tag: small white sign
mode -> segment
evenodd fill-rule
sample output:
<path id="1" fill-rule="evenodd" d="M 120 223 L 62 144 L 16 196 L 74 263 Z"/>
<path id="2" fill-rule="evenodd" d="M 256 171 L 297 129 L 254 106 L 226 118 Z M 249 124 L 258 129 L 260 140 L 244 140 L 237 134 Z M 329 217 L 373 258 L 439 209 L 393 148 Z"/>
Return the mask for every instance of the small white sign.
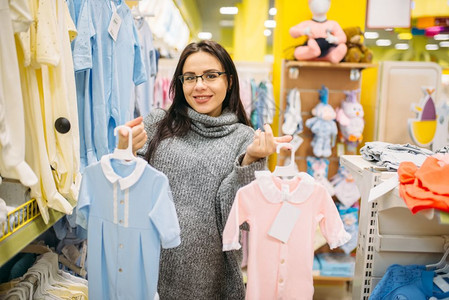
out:
<path id="1" fill-rule="evenodd" d="M 284 243 L 287 243 L 294 227 L 299 217 L 300 213 L 300 209 L 297 207 L 291 204 L 286 201 L 284 201 L 271 227 L 268 232 L 268 235 L 277 239 Z"/>

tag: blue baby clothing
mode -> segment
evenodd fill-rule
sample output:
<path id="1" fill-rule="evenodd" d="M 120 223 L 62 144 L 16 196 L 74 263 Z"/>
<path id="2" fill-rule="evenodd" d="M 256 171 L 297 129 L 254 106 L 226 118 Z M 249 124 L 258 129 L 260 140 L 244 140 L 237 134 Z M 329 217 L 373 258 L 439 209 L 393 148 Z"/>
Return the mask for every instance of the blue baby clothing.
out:
<path id="1" fill-rule="evenodd" d="M 433 279 L 435 274 L 434 271 L 427 271 L 424 265 L 408 265 L 404 266 L 395 264 L 389 267 L 379 283 L 376 286 L 370 296 L 369 300 L 420 300 L 435 299 L 448 299 L 449 293 L 441 292 L 438 287 L 434 286 Z"/>
<path id="2" fill-rule="evenodd" d="M 147 77 L 142 59 L 141 51 L 138 36 L 130 10 L 123 0 L 87 0 L 80 8 L 77 24 L 78 35 L 73 44 L 73 54 L 74 68 L 76 72 L 90 70 L 89 78 L 83 76 L 75 78 L 82 81 L 77 83 L 78 102 L 85 103 L 79 117 L 80 127 L 82 131 L 81 137 L 84 141 L 81 146 L 84 147 L 82 155 L 88 164 L 113 151 L 116 141 L 113 133 L 115 126 L 122 125 L 133 118 L 133 112 L 130 108 L 133 87 L 145 81 Z M 122 20 L 115 42 L 108 31 L 108 27 L 111 21 L 114 10 Z M 82 87 L 86 91 L 79 91 Z M 88 78 L 89 82 L 84 81 Z"/>
<path id="3" fill-rule="evenodd" d="M 98 162 L 86 167 L 82 180 L 77 208 L 77 223 L 88 230 L 89 299 L 155 299 L 159 269 L 159 262 L 161 246 L 165 248 L 172 248 L 180 245 L 180 229 L 167 177 L 152 167 L 144 160 L 139 157 L 136 161 L 126 162 L 121 160 L 111 159 L 111 155 L 106 155 Z"/>

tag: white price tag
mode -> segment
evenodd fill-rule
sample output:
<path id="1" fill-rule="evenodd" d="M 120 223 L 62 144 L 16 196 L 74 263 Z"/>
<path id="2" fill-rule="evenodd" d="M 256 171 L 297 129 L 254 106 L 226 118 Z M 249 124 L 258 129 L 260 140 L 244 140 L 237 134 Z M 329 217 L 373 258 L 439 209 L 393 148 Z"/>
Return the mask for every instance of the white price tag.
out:
<path id="1" fill-rule="evenodd" d="M 117 13 L 115 4 L 112 1 L 111 4 L 113 12 L 110 23 L 108 29 L 108 31 L 113 40 L 116 41 L 118 36 L 118 33 L 120 29 L 121 23 L 122 21 L 120 17 Z"/>
<path id="2" fill-rule="evenodd" d="M 289 203 L 284 201 L 271 227 L 268 232 L 268 235 L 277 239 L 283 242 L 283 243 L 287 243 L 291 233 L 297 221 L 300 214 L 300 209 Z"/>
<path id="3" fill-rule="evenodd" d="M 436 276 L 435 278 L 434 276 L 433 282 L 445 293 L 449 291 L 449 283 L 445 281 L 442 277 L 438 276 Z"/>

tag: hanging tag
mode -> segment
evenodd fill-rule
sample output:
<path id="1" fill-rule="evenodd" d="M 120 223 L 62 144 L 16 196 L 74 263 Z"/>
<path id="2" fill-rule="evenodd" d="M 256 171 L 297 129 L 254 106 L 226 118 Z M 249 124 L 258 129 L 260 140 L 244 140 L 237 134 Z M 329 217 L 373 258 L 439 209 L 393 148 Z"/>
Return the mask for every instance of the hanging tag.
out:
<path id="1" fill-rule="evenodd" d="M 435 278 L 434 276 L 433 282 L 445 293 L 449 291 L 449 283 L 445 281 L 442 277 L 438 276 L 436 276 Z"/>
<path id="2" fill-rule="evenodd" d="M 111 1 L 111 5 L 113 13 L 111 19 L 108 29 L 108 31 L 113 40 L 116 41 L 118 36 L 118 34 L 121 24 L 122 21 L 120 17 L 117 13 L 115 4 Z"/>
<path id="3" fill-rule="evenodd" d="M 284 201 L 272 225 L 268 232 L 268 235 L 277 239 L 284 243 L 287 243 L 291 233 L 297 221 L 300 214 L 300 209 L 289 203 Z"/>

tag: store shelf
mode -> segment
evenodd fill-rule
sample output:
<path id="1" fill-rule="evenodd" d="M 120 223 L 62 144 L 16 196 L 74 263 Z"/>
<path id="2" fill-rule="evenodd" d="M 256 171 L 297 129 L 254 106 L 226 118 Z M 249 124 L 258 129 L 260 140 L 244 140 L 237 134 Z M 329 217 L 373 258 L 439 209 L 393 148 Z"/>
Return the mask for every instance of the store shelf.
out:
<path id="1" fill-rule="evenodd" d="M 408 265 L 413 264 L 424 265 L 437 262 L 449 244 L 449 224 L 440 224 L 438 217 L 435 217 L 433 211 L 421 212 L 414 214 L 409 210 L 404 201 L 400 196 L 398 187 L 368 202 L 371 189 L 381 184 L 385 180 L 390 178 L 397 172 L 386 172 L 374 164 L 365 160 L 360 156 L 345 155 L 341 157 L 340 162 L 353 176 L 361 193 L 361 204 L 359 222 L 359 228 L 355 270 L 352 294 L 355 299 L 368 300 L 370 294 L 385 273 L 388 267 L 393 264 Z"/>
<path id="2" fill-rule="evenodd" d="M 28 216 L 22 215 L 19 219 L 22 221 L 13 226 L 13 230 L 5 234 L 0 240 L 0 267 L 19 252 L 26 246 L 49 228 L 53 226 L 57 221 L 65 215 L 65 214 L 50 209 L 49 212 L 50 217 L 48 224 L 45 224 L 39 213 L 35 200 L 33 199 L 17 208 L 8 214 L 8 218 L 17 213 L 21 213 L 26 205 L 31 206 L 32 214 Z"/>
<path id="3" fill-rule="evenodd" d="M 314 276 L 313 279 L 315 284 L 319 284 L 323 282 L 334 283 L 343 283 L 352 281 L 354 279 L 351 277 L 346 277 L 328 276 Z"/>
<path id="4" fill-rule="evenodd" d="M 356 63 L 342 62 L 337 64 L 333 64 L 329 62 L 321 61 L 296 61 L 288 60 L 290 61 L 286 61 L 286 65 L 284 65 L 288 68 L 293 67 L 302 67 L 319 68 L 323 68 L 346 69 L 363 69 L 368 68 L 377 67 L 377 64 L 365 63 Z"/>

